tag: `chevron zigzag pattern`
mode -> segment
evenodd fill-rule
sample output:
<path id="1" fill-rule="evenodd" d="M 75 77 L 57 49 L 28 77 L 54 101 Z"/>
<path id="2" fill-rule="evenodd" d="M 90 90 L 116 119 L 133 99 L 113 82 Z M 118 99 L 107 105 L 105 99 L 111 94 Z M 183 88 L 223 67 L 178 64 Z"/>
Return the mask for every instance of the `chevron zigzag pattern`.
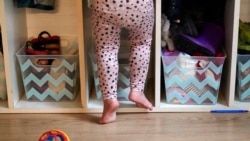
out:
<path id="1" fill-rule="evenodd" d="M 32 88 L 28 90 L 27 90 L 26 94 L 26 98 L 29 99 L 33 96 L 35 96 L 38 100 L 43 101 L 45 101 L 47 97 L 48 98 L 50 96 L 56 101 L 60 101 L 63 97 L 67 97 L 68 99 L 72 100 L 76 97 L 75 96 L 72 92 L 65 88 L 59 93 L 56 93 L 55 95 L 54 91 L 49 88 L 48 88 L 43 92 L 37 91 L 36 89 Z"/>
<path id="2" fill-rule="evenodd" d="M 239 99 L 239 100 L 243 101 L 247 101 L 250 100 L 250 57 L 249 55 L 245 55 L 243 56 L 238 56 L 237 65 L 238 69 L 237 67 L 237 91 Z"/>
<path id="3" fill-rule="evenodd" d="M 78 86 L 79 88 L 78 80 L 79 76 L 78 67 L 77 55 L 72 55 L 72 57 L 63 58 L 63 57 L 59 58 L 62 60 L 58 66 L 38 66 L 34 65 L 34 63 L 32 59 L 27 59 L 22 65 L 20 60 L 20 67 L 22 72 L 24 88 L 25 88 L 26 96 L 27 99 L 34 97 L 38 100 L 43 101 L 50 97 L 51 98 L 56 101 L 58 101 L 62 100 L 62 98 L 69 100 L 74 100 L 77 94 Z M 60 89 L 60 91 L 56 91 L 52 88 L 56 88 L 62 85 L 63 84 L 64 84 L 64 88 Z M 54 73 L 58 73 L 55 79 L 50 73 L 50 71 Z M 62 68 L 66 71 L 65 72 L 61 72 Z M 49 88 L 48 83 L 50 83 L 50 87 Z M 23 58 L 18 58 L 21 59 Z"/>
<path id="4" fill-rule="evenodd" d="M 189 64 L 187 68 L 183 68 L 180 64 L 185 65 L 186 59 L 182 58 L 183 62 L 177 62 L 177 56 L 175 60 L 169 61 L 167 56 L 162 56 L 162 60 L 164 73 L 164 77 L 166 93 L 166 99 L 167 103 L 190 104 L 216 104 L 218 97 L 218 93 L 220 85 L 221 75 L 223 67 L 224 59 L 226 58 L 217 58 L 219 59 L 214 58 L 210 60 L 208 56 L 206 67 L 202 68 L 197 68 L 195 64 L 193 66 Z M 194 59 L 198 59 L 197 57 Z"/>
<path id="5" fill-rule="evenodd" d="M 62 82 L 63 81 L 67 83 L 71 86 L 73 87 L 74 85 L 74 80 L 70 78 L 67 74 L 64 73 L 59 76 L 61 77 L 55 78 L 54 78 L 48 73 L 43 76 L 45 77 L 42 77 L 42 79 L 37 78 L 35 74 L 31 73 L 29 74 L 31 75 L 29 75 L 25 78 L 23 80 L 25 86 L 29 84 L 32 81 L 39 85 L 40 86 L 44 85 L 45 83 L 50 82 L 53 84 L 55 85 L 53 86 L 59 86 Z"/>
<path id="6" fill-rule="evenodd" d="M 170 92 L 172 93 L 168 93 L 167 96 L 167 102 L 170 103 L 174 103 L 173 100 L 176 99 L 180 102 L 178 103 L 185 104 L 216 104 L 217 102 L 217 98 L 218 94 L 214 94 L 209 91 L 206 92 L 200 96 L 198 96 L 195 92 L 191 91 L 187 93 L 184 95 L 180 94 L 177 90 L 173 90 L 173 91 Z M 206 102 L 207 101 L 209 102 Z"/>
<path id="7" fill-rule="evenodd" d="M 209 104 L 214 104 L 217 102 L 218 92 L 220 82 L 216 82 L 213 84 L 218 85 L 218 87 L 216 88 L 212 87 L 211 84 L 197 85 L 195 83 L 189 82 L 187 83 L 184 82 L 180 83 L 174 83 L 171 85 L 166 86 L 167 84 L 165 83 L 166 92 L 167 98 L 167 102 L 170 103 L 192 104 L 206 104 L 211 103 Z M 177 99 L 177 103 L 172 101 L 176 101 Z"/>
<path id="8" fill-rule="evenodd" d="M 51 67 L 52 70 L 56 72 L 63 67 L 67 69 L 67 70 L 71 72 L 74 71 L 77 66 L 77 64 L 75 63 L 70 64 L 66 59 L 63 59 L 60 65 L 56 67 Z M 22 64 L 21 65 L 21 71 L 23 72 L 28 69 L 29 71 L 29 67 L 31 67 L 35 69 L 36 71 L 40 72 L 45 69 L 44 68 L 43 66 L 39 66 L 33 65 L 35 64 L 31 61 L 33 60 L 27 59 L 27 61 L 26 61 Z M 76 60 L 75 58 L 74 60 Z"/>
<path id="9" fill-rule="evenodd" d="M 174 85 L 178 85 L 180 88 L 184 89 L 191 84 L 192 84 L 198 88 L 199 89 L 203 89 L 206 85 L 210 86 L 214 89 L 218 90 L 220 85 L 220 81 L 216 81 L 215 79 L 210 76 L 206 76 L 202 81 L 200 81 L 195 77 L 197 76 L 191 76 L 186 78 L 188 79 L 183 80 L 180 76 L 176 75 L 173 76 L 169 78 L 168 77 L 165 83 L 166 88 L 169 88 L 173 86 Z"/>

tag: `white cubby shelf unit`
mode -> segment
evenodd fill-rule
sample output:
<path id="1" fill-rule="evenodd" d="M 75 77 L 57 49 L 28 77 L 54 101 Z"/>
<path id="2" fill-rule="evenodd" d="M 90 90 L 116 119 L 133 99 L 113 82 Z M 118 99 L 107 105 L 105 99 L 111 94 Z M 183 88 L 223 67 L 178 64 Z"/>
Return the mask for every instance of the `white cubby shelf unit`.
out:
<path id="1" fill-rule="evenodd" d="M 56 9 L 52 11 L 46 11 L 28 8 L 18 8 L 12 0 L 0 0 L 0 22 L 4 51 L 4 64 L 6 75 L 7 94 L 8 98 L 6 101 L 0 101 L 0 113 L 98 113 L 102 112 L 102 100 L 96 98 L 91 62 L 88 53 L 93 50 L 94 46 L 91 34 L 90 11 L 86 0 L 56 0 Z M 49 101 L 36 101 L 26 100 L 21 74 L 17 58 L 16 53 L 24 44 L 28 38 L 38 35 L 42 30 L 46 30 L 53 34 L 64 36 L 73 36 L 77 38 L 79 50 L 80 89 L 76 98 L 72 101 L 61 101 L 57 102 Z M 164 87 L 162 79 L 161 50 L 161 26 L 162 4 L 161 0 L 155 0 L 155 26 L 153 39 L 151 60 L 145 93 L 154 106 L 154 110 L 150 111 L 136 107 L 132 102 L 126 101 L 120 101 L 121 103 L 118 112 L 209 112 L 212 110 L 241 109 L 249 110 L 250 103 L 238 101 L 235 93 L 237 54 L 239 18 L 249 22 L 249 14 L 250 2 L 247 0 L 226 0 L 225 5 L 224 17 L 225 37 L 225 46 L 226 58 L 224 63 L 218 101 L 216 104 L 206 105 L 189 105 L 167 104 L 164 95 Z M 125 34 L 121 34 L 121 51 L 127 47 Z"/>

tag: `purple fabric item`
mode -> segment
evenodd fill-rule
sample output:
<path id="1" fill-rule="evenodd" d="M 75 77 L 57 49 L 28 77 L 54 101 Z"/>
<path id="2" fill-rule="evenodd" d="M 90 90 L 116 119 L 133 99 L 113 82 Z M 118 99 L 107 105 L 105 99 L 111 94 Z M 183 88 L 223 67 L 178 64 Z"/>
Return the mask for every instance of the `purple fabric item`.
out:
<path id="1" fill-rule="evenodd" d="M 214 23 L 207 23 L 204 28 L 204 29 L 200 35 L 198 38 L 197 36 L 197 38 L 182 34 L 180 35 L 183 37 L 187 39 L 193 43 L 201 47 L 202 47 L 208 51 L 212 52 L 211 53 L 211 54 L 215 55 L 217 50 L 223 42 L 224 40 L 224 29 L 218 25 Z"/>

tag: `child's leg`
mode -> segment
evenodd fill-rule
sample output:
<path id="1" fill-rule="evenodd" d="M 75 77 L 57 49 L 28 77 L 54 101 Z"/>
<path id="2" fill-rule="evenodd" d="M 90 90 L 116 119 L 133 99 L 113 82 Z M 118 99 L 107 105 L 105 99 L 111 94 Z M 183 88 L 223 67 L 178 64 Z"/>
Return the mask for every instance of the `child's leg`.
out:
<path id="1" fill-rule="evenodd" d="M 97 51 L 98 69 L 101 91 L 103 95 L 104 104 L 104 108 L 102 116 L 100 123 L 108 123 L 114 121 L 116 117 L 116 109 L 118 108 L 119 104 L 117 100 L 117 92 L 118 70 L 118 63 L 117 56 L 119 48 L 120 39 L 120 27 L 124 27 L 130 30 L 130 40 L 131 50 L 130 62 L 132 70 L 130 75 L 131 79 L 131 88 L 130 99 L 135 102 L 138 106 L 150 109 L 152 109 L 152 104 L 148 101 L 144 95 L 143 91 L 148 69 L 149 60 L 150 52 L 150 48 L 152 37 L 152 31 L 154 19 L 154 12 L 152 0 L 136 1 L 128 1 L 124 2 L 122 1 L 110 2 L 102 0 L 94 0 L 92 7 L 92 21 L 93 31 L 95 38 Z M 140 67 L 144 70 L 137 71 Z M 138 10 L 139 13 L 135 14 Z"/>
<path id="2" fill-rule="evenodd" d="M 131 101 L 133 101 L 140 107 L 146 108 L 152 110 L 153 106 L 152 105 L 146 98 L 143 92 L 144 92 L 144 87 L 147 76 L 149 64 L 150 56 L 150 51 L 152 38 L 152 34 L 154 23 L 154 11 L 153 4 L 151 0 L 147 0 L 142 4 L 137 4 L 135 0 L 134 3 L 136 6 L 136 3 L 139 10 L 137 11 L 133 11 L 133 13 L 131 13 L 132 17 L 134 20 L 132 24 L 130 24 L 135 26 L 129 26 L 129 38 L 131 50 L 130 57 L 130 73 L 131 85 L 130 83 L 131 90 L 130 97 Z M 133 18 L 133 15 L 140 15 L 136 18 Z"/>
<path id="3" fill-rule="evenodd" d="M 148 101 L 144 94 L 144 88 L 148 70 L 150 54 L 150 46 L 149 42 L 143 41 L 146 43 L 143 45 L 137 45 L 131 46 L 130 66 L 131 75 L 130 73 L 130 75 L 131 85 L 130 83 L 131 91 L 129 97 L 131 101 L 135 102 L 136 103 L 138 107 L 145 108 L 150 110 L 154 109 L 153 108 L 152 104 Z"/>
<path id="4" fill-rule="evenodd" d="M 93 32 L 95 39 L 97 59 L 98 70 L 98 74 L 100 87 L 102 94 L 104 105 L 102 117 L 99 122 L 99 123 L 103 124 L 108 123 L 115 121 L 116 117 L 116 111 L 119 105 L 119 103 L 117 99 L 117 92 L 118 70 L 118 61 L 117 57 L 119 48 L 120 40 L 120 28 L 113 24 L 111 20 L 107 20 L 108 17 L 110 17 L 110 14 L 102 11 L 99 9 L 94 9 L 97 7 L 93 7 L 92 13 L 92 20 Z"/>

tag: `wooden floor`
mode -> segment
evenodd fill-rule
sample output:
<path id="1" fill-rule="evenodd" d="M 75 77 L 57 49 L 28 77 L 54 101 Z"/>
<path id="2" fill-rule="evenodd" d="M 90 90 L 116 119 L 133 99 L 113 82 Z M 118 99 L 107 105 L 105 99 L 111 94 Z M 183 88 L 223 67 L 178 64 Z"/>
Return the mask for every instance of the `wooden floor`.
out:
<path id="1" fill-rule="evenodd" d="M 236 114 L 223 114 L 201 113 L 141 113 L 139 114 L 130 113 L 126 114 L 118 114 L 117 122 L 105 125 L 96 124 L 101 114 L 0 114 L 0 141 L 37 141 L 39 136 L 44 132 L 50 129 L 59 129 L 67 133 L 71 141 L 237 141 L 250 141 L 250 114 L 246 113 Z"/>

